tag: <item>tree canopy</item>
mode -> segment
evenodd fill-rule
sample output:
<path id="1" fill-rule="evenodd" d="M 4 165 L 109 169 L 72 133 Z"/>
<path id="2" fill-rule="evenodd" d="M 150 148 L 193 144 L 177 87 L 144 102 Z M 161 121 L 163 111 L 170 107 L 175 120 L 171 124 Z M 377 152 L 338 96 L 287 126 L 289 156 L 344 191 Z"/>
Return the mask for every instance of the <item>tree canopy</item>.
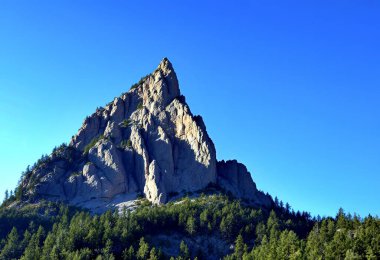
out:
<path id="1" fill-rule="evenodd" d="M 240 259 L 380 259 L 380 218 L 370 216 L 363 218 L 346 214 L 341 208 L 335 217 L 313 218 L 306 212 L 293 212 L 288 204 L 278 203 L 271 209 L 252 208 L 239 201 L 223 195 L 203 195 L 194 199 L 184 198 L 180 201 L 159 206 L 152 205 L 143 199 L 135 211 L 124 210 L 122 214 L 109 211 L 100 215 L 95 215 L 82 209 L 72 208 L 67 205 L 49 202 L 41 202 L 37 205 L 29 205 L 19 209 L 3 206 L 0 210 L 0 259 L 171 259 L 208 259 L 213 258 Z M 209 243 L 196 241 L 210 241 Z"/>

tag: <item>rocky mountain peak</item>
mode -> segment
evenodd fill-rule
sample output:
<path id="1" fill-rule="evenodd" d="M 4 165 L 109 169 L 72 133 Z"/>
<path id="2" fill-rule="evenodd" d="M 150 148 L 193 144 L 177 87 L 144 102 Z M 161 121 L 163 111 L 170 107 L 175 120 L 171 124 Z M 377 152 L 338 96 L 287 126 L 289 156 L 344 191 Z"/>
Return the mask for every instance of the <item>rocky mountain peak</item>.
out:
<path id="1" fill-rule="evenodd" d="M 72 139 L 69 145 L 52 154 L 41 168 L 38 164 L 23 181 L 22 185 L 28 197 L 62 200 L 74 205 L 87 207 L 101 211 L 108 207 L 120 205 L 140 193 L 155 204 L 164 203 L 170 199 L 170 195 L 201 190 L 210 185 L 217 185 L 236 196 L 258 205 L 270 205 L 271 199 L 257 190 L 255 185 L 245 166 L 235 161 L 217 162 L 215 147 L 206 130 L 205 124 L 200 116 L 194 116 L 180 92 L 177 76 L 169 60 L 165 57 L 154 72 L 144 77 L 127 92 L 116 98 L 104 107 L 96 110 L 91 116 L 87 117 L 78 132 Z"/>
<path id="2" fill-rule="evenodd" d="M 176 97 L 180 96 L 180 92 L 178 80 L 176 74 L 170 61 L 165 57 L 160 63 L 158 67 L 158 72 L 159 70 L 162 74 L 165 80 L 168 87 L 168 91 L 172 97 Z"/>
<path id="3" fill-rule="evenodd" d="M 166 78 L 168 76 L 173 76 L 173 80 L 175 80 L 177 84 L 177 89 L 178 87 L 178 82 L 176 74 L 173 68 L 172 64 L 167 57 L 164 57 L 161 61 L 157 68 L 157 70 L 160 70 Z"/>

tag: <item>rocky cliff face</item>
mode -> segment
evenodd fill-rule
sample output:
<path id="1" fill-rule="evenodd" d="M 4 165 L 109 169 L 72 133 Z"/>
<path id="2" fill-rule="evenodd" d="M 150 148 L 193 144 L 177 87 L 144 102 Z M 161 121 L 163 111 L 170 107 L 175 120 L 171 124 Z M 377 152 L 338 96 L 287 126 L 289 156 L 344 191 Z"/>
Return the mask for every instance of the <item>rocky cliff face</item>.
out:
<path id="1" fill-rule="evenodd" d="M 129 195 L 141 193 L 149 200 L 157 204 L 167 202 L 169 194 L 201 190 L 210 184 L 217 184 L 237 197 L 246 199 L 257 205 L 270 205 L 271 199 L 257 190 L 245 166 L 234 161 L 217 162 L 215 147 L 206 130 L 205 124 L 200 116 L 194 116 L 180 92 L 177 76 L 169 60 L 165 58 L 154 72 L 142 79 L 128 91 L 87 118 L 68 146 L 62 146 L 35 167 L 23 180 L 22 187 L 28 197 L 41 197 L 54 200 L 62 200 L 75 205 L 87 206 L 95 201 L 101 205 L 117 198 L 128 201 Z"/>

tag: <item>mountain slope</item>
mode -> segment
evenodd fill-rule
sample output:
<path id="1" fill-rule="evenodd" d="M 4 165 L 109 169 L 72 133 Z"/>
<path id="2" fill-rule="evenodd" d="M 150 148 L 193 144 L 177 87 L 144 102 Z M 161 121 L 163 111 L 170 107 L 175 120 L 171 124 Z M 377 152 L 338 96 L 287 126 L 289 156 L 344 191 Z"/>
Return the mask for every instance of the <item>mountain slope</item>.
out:
<path id="1" fill-rule="evenodd" d="M 269 207 L 272 203 L 271 198 L 258 191 L 246 167 L 236 161 L 217 162 L 215 147 L 206 130 L 205 124 L 200 116 L 194 116 L 180 92 L 177 76 L 169 60 L 164 58 L 153 73 L 143 78 L 128 91 L 85 119 L 83 124 L 68 146 L 64 145 L 54 150 L 52 154 L 42 160 L 25 175 L 21 185 L 23 197 L 30 200 L 46 199 L 64 201 L 73 205 L 101 209 L 120 205 L 135 198 L 138 194 L 142 194 L 150 201 L 156 204 L 168 202 L 170 195 L 201 190 L 211 185 L 218 186 L 235 196 L 244 199 L 250 204 Z"/>
<path id="2" fill-rule="evenodd" d="M 72 138 L 71 143 L 54 149 L 51 155 L 44 156 L 23 174 L 21 183 L 0 206 L 0 259 L 149 259 L 291 259 L 380 259 L 380 221 L 378 217 L 369 216 L 363 219 L 356 215 L 346 214 L 341 208 L 335 217 L 312 218 L 308 212 L 295 212 L 290 206 L 258 191 L 245 166 L 235 161 L 217 162 L 215 149 L 201 118 L 192 114 L 179 90 L 176 75 L 169 61 L 165 58 L 153 73 L 144 78 L 129 91 L 97 111 L 85 120 L 77 135 Z M 118 212 L 109 211 L 103 214 L 95 214 L 115 207 L 124 208 Z M 189 197 L 196 190 L 201 190 L 202 195 Z M 134 207 L 132 211 L 125 209 L 122 205 Z M 89 208 L 91 212 L 71 205 Z M 146 197 L 135 199 L 138 193 Z M 216 194 L 221 190 L 226 194 Z"/>

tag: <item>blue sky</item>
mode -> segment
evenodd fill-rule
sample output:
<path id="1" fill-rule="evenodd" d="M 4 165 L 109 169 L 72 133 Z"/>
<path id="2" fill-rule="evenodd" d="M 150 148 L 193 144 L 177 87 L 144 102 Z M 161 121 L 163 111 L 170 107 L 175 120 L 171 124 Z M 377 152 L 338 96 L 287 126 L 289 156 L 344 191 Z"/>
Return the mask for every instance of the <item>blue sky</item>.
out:
<path id="1" fill-rule="evenodd" d="M 141 77 L 155 69 L 161 59 L 166 56 L 172 61 L 180 81 L 181 88 L 194 114 L 201 114 L 216 146 L 218 159 L 237 159 L 246 164 L 259 188 L 291 204 L 295 210 L 306 210 L 315 215 L 335 215 L 339 207 L 363 216 L 369 214 L 380 215 L 380 49 L 380 3 L 376 1 L 229 1 L 145 1 L 22 1 L 5 0 L 0 2 L 0 200 L 6 189 L 13 189 L 26 166 L 33 163 L 43 154 L 48 154 L 53 147 L 69 140 L 77 131 L 85 117 L 126 90 Z"/>

